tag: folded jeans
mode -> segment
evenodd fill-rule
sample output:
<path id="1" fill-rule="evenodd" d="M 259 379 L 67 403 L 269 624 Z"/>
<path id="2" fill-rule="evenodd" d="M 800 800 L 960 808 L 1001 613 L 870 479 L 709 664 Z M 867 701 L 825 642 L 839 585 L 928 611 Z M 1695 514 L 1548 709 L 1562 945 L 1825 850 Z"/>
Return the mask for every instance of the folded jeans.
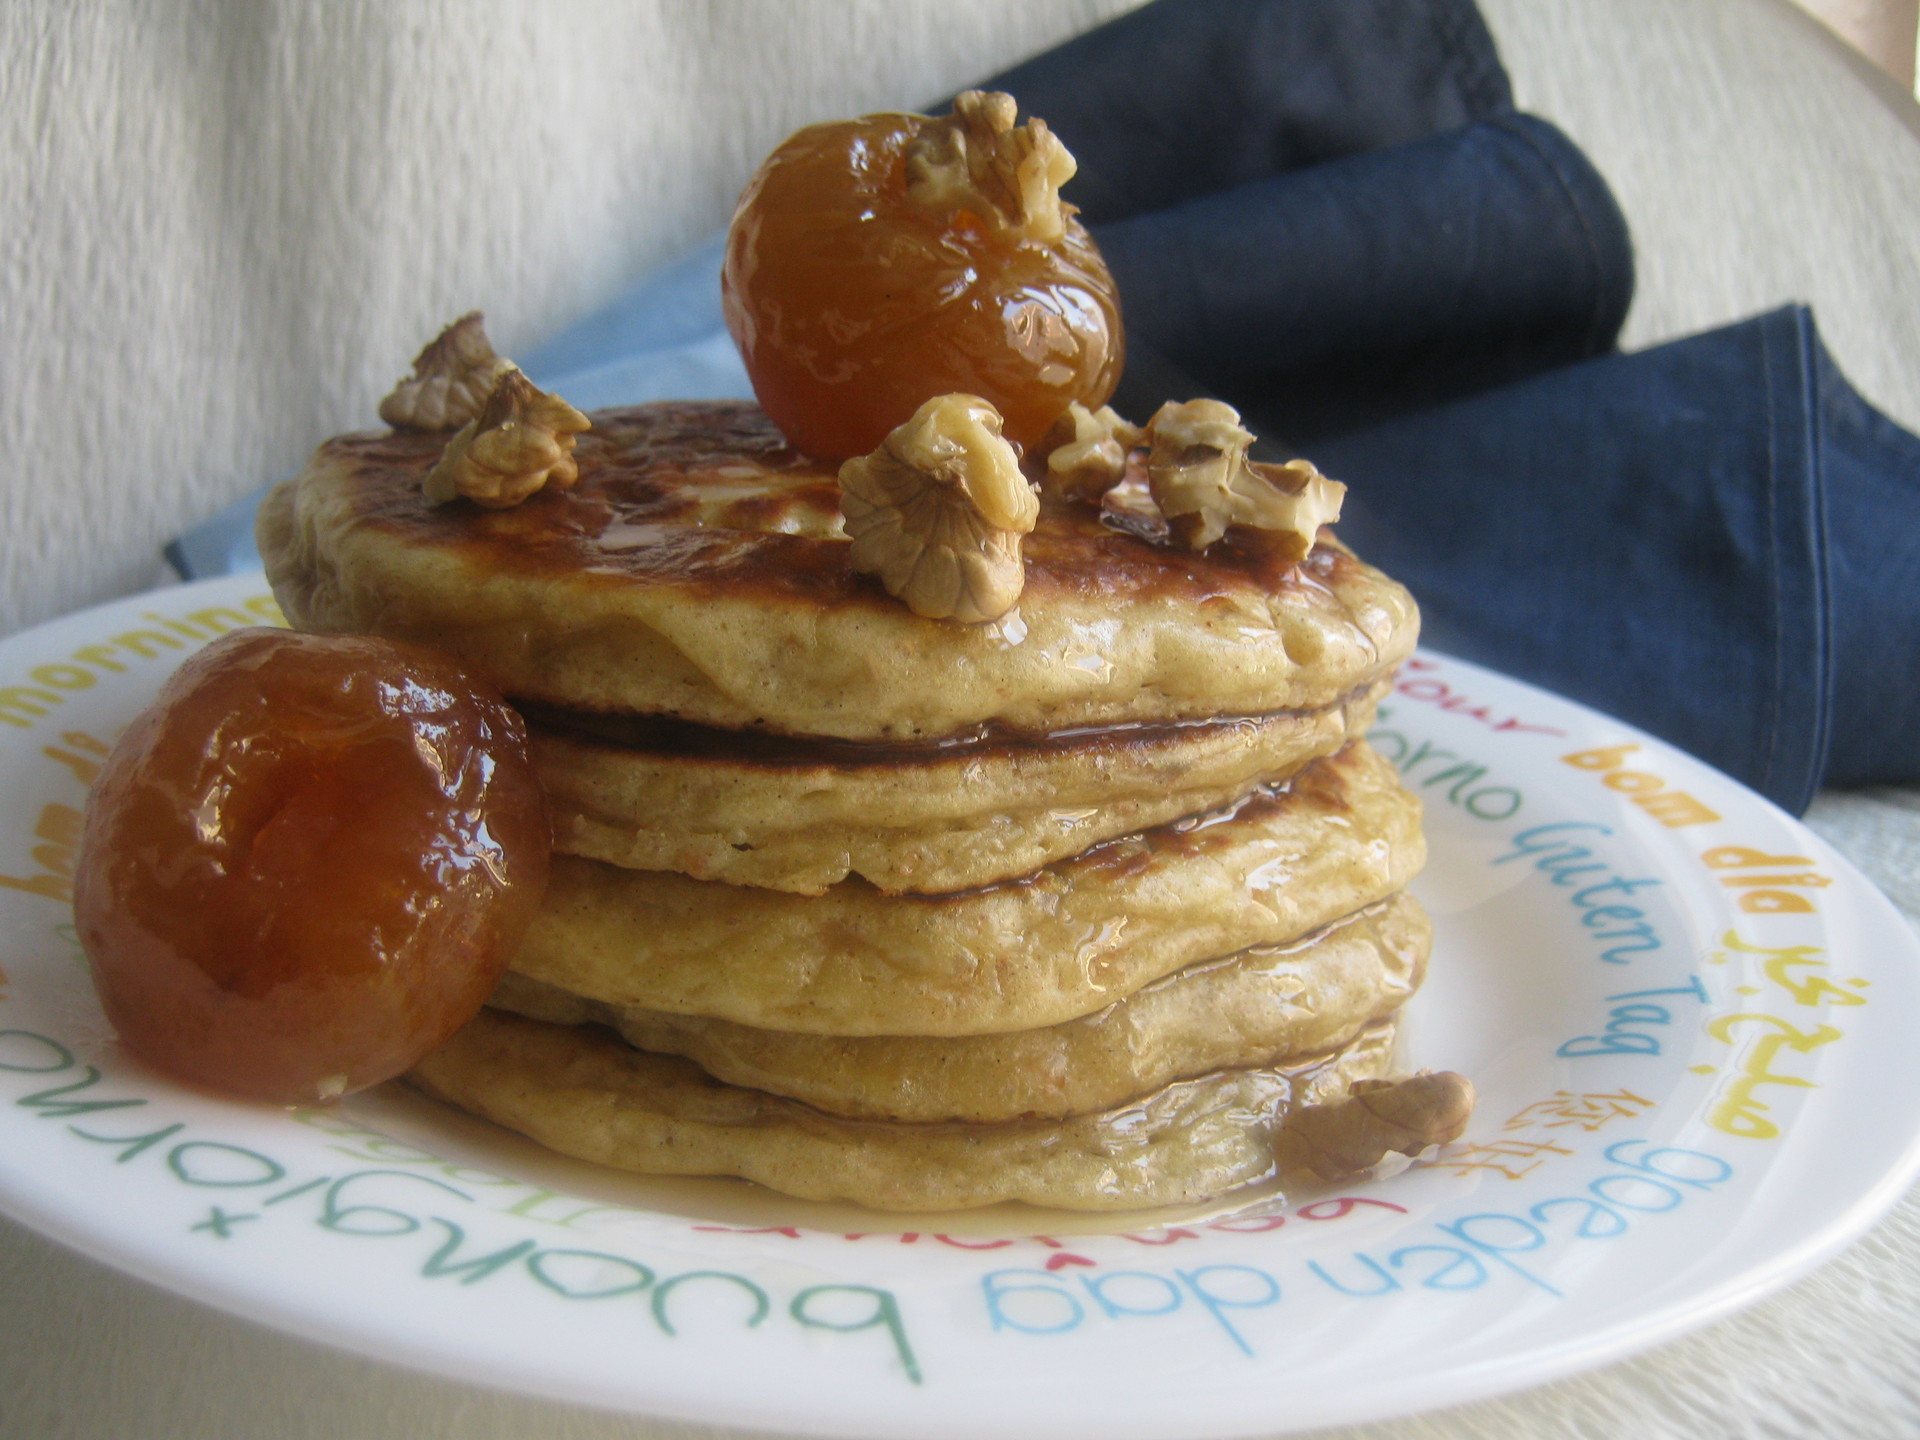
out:
<path id="1" fill-rule="evenodd" d="M 1678 744 L 1799 814 L 1820 785 L 1920 780 L 1920 553 L 1910 540 L 1920 519 L 1920 441 L 1874 411 L 1849 386 L 1821 344 L 1809 310 L 1792 307 L 1634 354 L 1601 357 L 1337 438 L 1316 448 L 1316 460 L 1351 485 L 1341 535 L 1412 588 L 1422 604 L 1427 642 L 1582 700 Z"/>

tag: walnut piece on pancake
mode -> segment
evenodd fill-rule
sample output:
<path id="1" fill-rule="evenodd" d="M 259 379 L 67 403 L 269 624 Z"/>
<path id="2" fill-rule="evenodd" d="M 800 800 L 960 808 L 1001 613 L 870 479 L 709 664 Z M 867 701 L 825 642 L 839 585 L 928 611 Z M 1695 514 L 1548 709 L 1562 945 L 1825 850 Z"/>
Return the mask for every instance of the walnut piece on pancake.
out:
<path id="1" fill-rule="evenodd" d="M 393 428 L 432 432 L 457 430 L 477 417 L 500 379 L 515 367 L 513 362 L 497 354 L 484 332 L 482 312 L 473 311 L 450 324 L 415 357 L 412 377 L 401 380 L 379 406 L 379 417 Z"/>
<path id="2" fill-rule="evenodd" d="M 1322 475 L 1309 461 L 1295 459 L 1281 466 L 1251 462 L 1245 457 L 1255 437 L 1241 425 L 1238 411 L 1220 401 L 1203 399 L 1163 405 L 1147 426 L 1146 438 L 1151 448 L 1147 464 L 1150 490 L 1175 539 L 1195 551 L 1206 549 L 1234 523 L 1292 535 L 1297 543 L 1296 561 L 1311 551 L 1319 528 L 1338 519 L 1346 486 Z"/>
<path id="3" fill-rule="evenodd" d="M 562 490 L 571 488 L 579 476 L 573 454 L 577 434 L 590 428 L 590 420 L 563 399 L 538 389 L 516 368 L 509 369 L 497 382 L 476 418 L 464 425 L 449 441 L 441 457 L 425 478 L 423 490 L 430 504 L 444 504 L 463 496 L 488 509 L 503 509 L 517 505 L 548 484 Z"/>
<path id="4" fill-rule="evenodd" d="M 846 461 L 839 471 L 843 514 L 855 571 L 877 575 L 886 589 L 921 617 L 979 622 L 995 620 L 1013 609 L 1025 584 L 1020 538 L 1035 527 L 1039 499 L 1022 473 L 1012 446 L 1001 437 L 1001 418 L 993 406 L 973 395 L 947 394 L 927 401 L 871 454 Z"/>
<path id="5" fill-rule="evenodd" d="M 1047 243 L 1061 240 L 1072 208 L 1059 200 L 1059 188 L 1077 172 L 1077 162 L 1041 119 L 1031 118 L 1026 126 L 1016 126 L 1017 104 L 1009 93 L 969 90 L 956 97 L 951 115 L 928 124 L 905 150 L 908 202 L 945 214 L 969 209 L 1005 235 Z"/>
<path id="6" fill-rule="evenodd" d="M 1129 451 L 1141 442 L 1144 430 L 1125 421 L 1108 405 L 1094 411 L 1075 400 L 1057 422 L 1043 443 L 1046 457 L 1041 483 L 1044 493 L 1058 498 L 1078 500 L 1096 504 L 1124 476 Z"/>
<path id="7" fill-rule="evenodd" d="M 1282 1173 L 1308 1175 L 1328 1183 L 1344 1182 L 1372 1172 L 1392 1155 L 1411 1157 L 1460 1137 L 1470 1117 L 1476 1095 L 1471 1082 L 1454 1071 L 1425 1072 L 1397 1080 L 1361 1080 L 1354 1083 L 1347 1098 L 1332 1104 L 1303 1107 L 1290 1113 L 1274 1141 Z"/>

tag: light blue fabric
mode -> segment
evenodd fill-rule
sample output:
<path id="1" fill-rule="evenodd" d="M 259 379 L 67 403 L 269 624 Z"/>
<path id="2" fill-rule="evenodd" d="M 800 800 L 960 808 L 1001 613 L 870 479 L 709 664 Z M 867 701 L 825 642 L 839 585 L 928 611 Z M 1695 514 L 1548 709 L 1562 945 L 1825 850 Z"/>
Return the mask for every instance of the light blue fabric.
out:
<path id="1" fill-rule="evenodd" d="M 544 387 L 610 368 L 635 364 L 655 355 L 668 356 L 687 348 L 703 346 L 724 334 L 719 281 L 725 235 L 712 238 L 529 353 L 514 357 L 532 379 Z M 745 375 L 735 362 L 734 371 L 742 385 Z"/>

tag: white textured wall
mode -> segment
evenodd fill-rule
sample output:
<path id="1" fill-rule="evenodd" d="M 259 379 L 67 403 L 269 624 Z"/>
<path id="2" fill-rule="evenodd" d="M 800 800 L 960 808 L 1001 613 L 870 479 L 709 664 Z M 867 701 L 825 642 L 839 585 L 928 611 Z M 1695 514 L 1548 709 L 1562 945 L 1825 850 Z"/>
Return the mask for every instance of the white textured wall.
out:
<path id="1" fill-rule="evenodd" d="M 1634 231 L 1639 286 L 1621 341 L 1630 350 L 1795 301 L 1808 302 L 1838 364 L 1864 395 L 1910 429 L 1920 429 L 1920 103 L 1814 19 L 1779 0 L 1479 0 L 1514 80 L 1516 103 L 1553 120 L 1577 140 L 1607 177 Z"/>
<path id="2" fill-rule="evenodd" d="M 1916 48 L 1920 43 L 1920 4 L 1913 0 L 1795 0 L 1803 9 L 1814 15 L 1904 86 L 1915 88 Z"/>
<path id="3" fill-rule="evenodd" d="M 0 0 L 0 633 L 149 583 L 163 540 L 301 460 L 325 434 L 372 423 L 374 402 L 442 321 L 479 305 L 503 350 L 523 350 L 719 224 L 757 158 L 800 122 L 929 100 L 1128 7 L 1133 0 L 309 0 Z M 1642 287 L 1627 333 L 1639 345 L 1792 299 L 1811 299 L 1843 364 L 1865 391 L 1911 425 L 1920 424 L 1919 154 L 1901 114 L 1863 87 L 1830 83 L 1845 66 L 1829 36 L 1776 0 L 1484 0 L 1524 104 L 1564 124 L 1611 176 L 1641 245 Z"/>

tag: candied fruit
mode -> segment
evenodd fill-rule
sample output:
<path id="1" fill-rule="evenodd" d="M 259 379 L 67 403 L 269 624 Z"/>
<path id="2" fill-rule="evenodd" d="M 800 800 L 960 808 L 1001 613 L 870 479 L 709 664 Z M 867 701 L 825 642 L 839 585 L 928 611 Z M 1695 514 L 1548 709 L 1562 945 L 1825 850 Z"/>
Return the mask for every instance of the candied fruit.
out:
<path id="1" fill-rule="evenodd" d="M 1091 238 L 1055 193 L 1074 163 L 1038 120 L 1016 129 L 1010 97 L 968 92 L 949 117 L 885 114 L 803 128 L 774 151 L 748 185 L 732 219 L 723 274 L 724 311 L 761 406 L 797 449 L 833 462 L 870 452 L 932 396 L 956 391 L 979 395 L 1000 411 L 1008 440 L 1033 451 L 1072 402 L 1097 410 L 1120 379 L 1123 343 L 1116 288 Z"/>
<path id="2" fill-rule="evenodd" d="M 128 1048 L 161 1071 L 210 1088 L 281 1103 L 323 1102 L 399 1074 L 479 1010 L 544 891 L 550 844 L 545 804 L 527 757 L 523 722 L 504 702 L 447 660 L 421 647 L 363 637 L 324 637 L 261 629 L 228 634 L 188 660 L 116 746 L 90 796 L 75 882 L 76 922 L 106 1011 Z"/>

